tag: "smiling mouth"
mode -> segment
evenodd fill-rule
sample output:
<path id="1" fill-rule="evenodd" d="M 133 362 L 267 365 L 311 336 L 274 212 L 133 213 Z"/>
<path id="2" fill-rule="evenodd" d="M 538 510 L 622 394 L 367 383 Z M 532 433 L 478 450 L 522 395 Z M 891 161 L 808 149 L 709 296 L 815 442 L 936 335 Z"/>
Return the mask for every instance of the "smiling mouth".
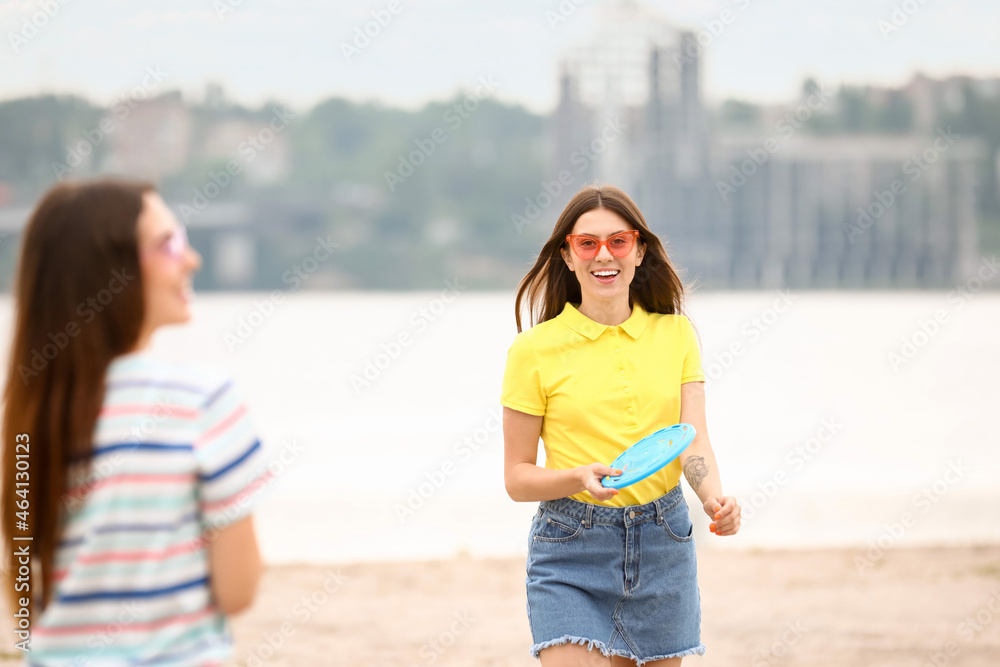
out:
<path id="1" fill-rule="evenodd" d="M 610 269 L 606 270 L 591 271 L 591 274 L 600 279 L 603 278 L 603 279 L 612 278 L 616 277 L 620 272 L 619 270 L 614 270 Z"/>

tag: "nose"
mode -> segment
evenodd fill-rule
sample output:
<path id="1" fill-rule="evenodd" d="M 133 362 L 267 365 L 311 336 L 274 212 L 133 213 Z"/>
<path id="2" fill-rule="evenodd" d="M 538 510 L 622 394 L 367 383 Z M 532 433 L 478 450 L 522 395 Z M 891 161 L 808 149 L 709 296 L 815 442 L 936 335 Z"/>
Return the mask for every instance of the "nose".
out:
<path id="1" fill-rule="evenodd" d="M 600 246 L 599 250 L 596 256 L 597 260 L 606 261 L 611 260 L 613 257 L 607 245 L 606 244 Z"/>
<path id="2" fill-rule="evenodd" d="M 187 249 L 186 260 L 186 264 L 189 271 L 194 272 L 198 271 L 202 265 L 202 260 L 201 256 L 194 248 L 189 246 Z"/>

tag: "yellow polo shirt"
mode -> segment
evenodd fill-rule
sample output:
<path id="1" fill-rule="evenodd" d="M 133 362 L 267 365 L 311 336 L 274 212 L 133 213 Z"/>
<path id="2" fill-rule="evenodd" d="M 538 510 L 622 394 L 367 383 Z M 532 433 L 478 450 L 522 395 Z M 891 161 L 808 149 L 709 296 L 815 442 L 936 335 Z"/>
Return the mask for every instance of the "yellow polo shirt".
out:
<path id="1" fill-rule="evenodd" d="M 610 464 L 621 452 L 645 436 L 680 421 L 680 384 L 704 380 L 699 347 L 691 322 L 683 315 L 649 313 L 636 303 L 629 318 L 619 326 L 606 326 L 583 315 L 574 304 L 567 303 L 559 316 L 518 334 L 509 349 L 501 396 L 502 405 L 528 414 L 544 416 L 541 433 L 545 449 L 547 469 L 565 469 L 598 462 Z M 596 501 L 586 490 L 571 496 L 574 500 L 612 506 L 621 506 L 648 503 L 677 486 L 682 472 L 679 458 L 654 475 L 625 488 L 609 501 Z"/>

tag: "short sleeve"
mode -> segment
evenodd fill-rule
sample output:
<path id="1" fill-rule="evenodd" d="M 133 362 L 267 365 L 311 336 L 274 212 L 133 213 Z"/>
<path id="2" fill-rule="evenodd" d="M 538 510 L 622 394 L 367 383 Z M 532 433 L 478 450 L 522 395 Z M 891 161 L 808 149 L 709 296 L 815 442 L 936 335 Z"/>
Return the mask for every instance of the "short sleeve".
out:
<path id="1" fill-rule="evenodd" d="M 685 355 L 682 369 L 681 384 L 689 382 L 700 381 L 704 381 L 705 377 L 701 363 L 701 354 L 699 344 L 693 326 L 690 321 L 686 316 L 682 316 L 682 340 L 684 341 Z"/>
<path id="2" fill-rule="evenodd" d="M 538 356 L 522 331 L 516 336 L 508 351 L 501 396 L 501 404 L 512 409 L 538 416 L 544 416 L 547 402 L 547 397 L 541 377 L 541 370 Z"/>
<path id="3" fill-rule="evenodd" d="M 200 430 L 194 445 L 199 477 L 199 502 L 205 529 L 221 529 L 234 523 L 251 514 L 270 476 L 261 446 L 241 395 L 231 380 L 226 380 L 212 390 L 199 410 Z"/>

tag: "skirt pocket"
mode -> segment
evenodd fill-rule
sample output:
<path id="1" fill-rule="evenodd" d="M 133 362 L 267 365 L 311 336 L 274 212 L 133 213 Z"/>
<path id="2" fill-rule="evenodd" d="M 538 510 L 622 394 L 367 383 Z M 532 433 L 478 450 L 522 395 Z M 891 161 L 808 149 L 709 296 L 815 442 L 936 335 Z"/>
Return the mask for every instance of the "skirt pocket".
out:
<path id="1" fill-rule="evenodd" d="M 584 529 L 582 521 L 577 519 L 548 510 L 544 510 L 536 523 L 533 536 L 533 542 L 568 542 L 579 538 Z"/>

